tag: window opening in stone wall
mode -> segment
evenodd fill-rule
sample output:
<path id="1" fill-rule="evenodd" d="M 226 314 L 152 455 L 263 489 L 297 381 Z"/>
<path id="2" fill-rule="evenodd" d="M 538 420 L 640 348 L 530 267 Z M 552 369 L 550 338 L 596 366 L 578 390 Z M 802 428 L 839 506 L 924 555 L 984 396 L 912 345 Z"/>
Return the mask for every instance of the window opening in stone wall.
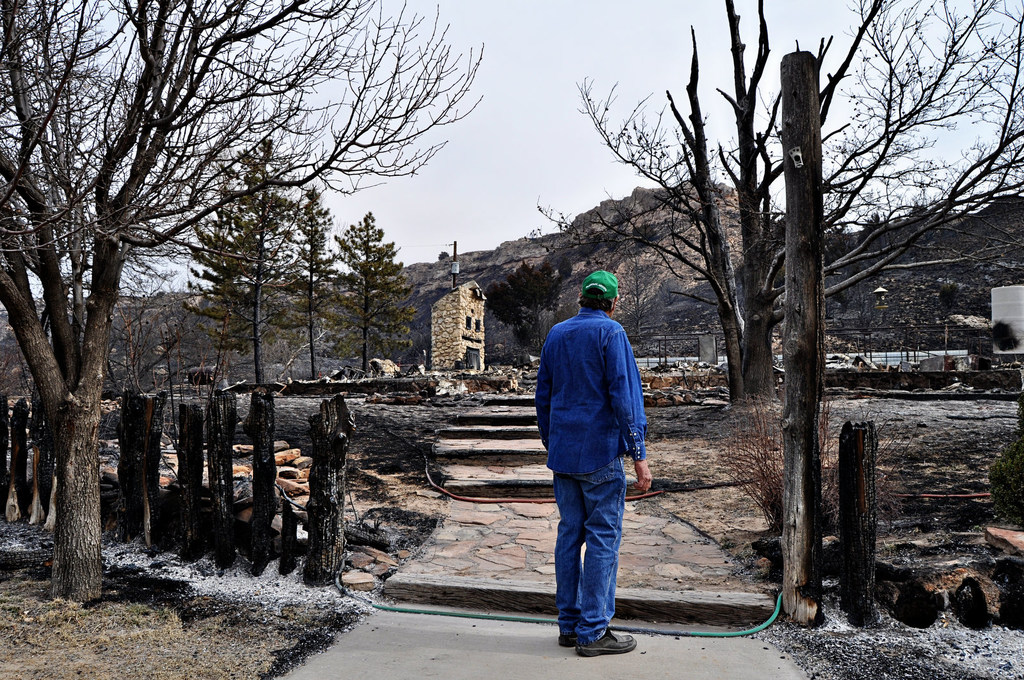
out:
<path id="1" fill-rule="evenodd" d="M 466 329 L 471 331 L 472 327 L 472 319 L 469 315 L 466 318 Z"/>
<path id="2" fill-rule="evenodd" d="M 482 324 L 481 325 L 481 320 L 477 319 L 475 322 L 475 331 L 477 332 L 481 332 Z"/>

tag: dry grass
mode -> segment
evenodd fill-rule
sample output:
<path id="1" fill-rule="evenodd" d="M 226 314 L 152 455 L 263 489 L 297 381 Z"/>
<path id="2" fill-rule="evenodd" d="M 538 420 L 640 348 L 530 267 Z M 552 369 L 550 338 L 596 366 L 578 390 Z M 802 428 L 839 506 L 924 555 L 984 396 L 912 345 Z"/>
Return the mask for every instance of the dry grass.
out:
<path id="1" fill-rule="evenodd" d="M 9 680 L 85 678 L 122 679 L 209 679 L 265 677 L 275 665 L 275 650 L 292 648 L 296 641 L 280 634 L 281 630 L 259 625 L 266 614 L 212 609 L 211 615 L 184 620 L 175 609 L 158 605 L 106 601 L 85 605 L 48 598 L 48 582 L 31 580 L 17 574 L 0 585 L 0 679 Z"/>

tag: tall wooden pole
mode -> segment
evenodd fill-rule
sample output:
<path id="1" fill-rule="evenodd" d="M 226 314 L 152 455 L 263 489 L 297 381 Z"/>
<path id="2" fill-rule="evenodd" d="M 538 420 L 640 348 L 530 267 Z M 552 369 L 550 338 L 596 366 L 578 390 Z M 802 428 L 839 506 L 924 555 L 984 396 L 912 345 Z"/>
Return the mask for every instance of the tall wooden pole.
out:
<path id="1" fill-rule="evenodd" d="M 273 547 L 272 523 L 277 511 L 277 495 L 275 486 L 277 471 L 274 453 L 274 404 L 273 395 L 261 387 L 251 394 L 251 405 L 245 424 L 247 433 L 253 443 L 253 512 L 250 524 L 251 534 L 250 561 L 253 575 L 261 575 L 272 557 Z"/>
<path id="2" fill-rule="evenodd" d="M 875 621 L 874 597 L 876 541 L 876 519 L 875 464 L 878 444 L 874 423 L 869 421 L 858 423 L 845 422 L 840 434 L 838 466 L 839 474 L 839 491 L 840 539 L 843 557 L 840 575 L 840 604 L 850 623 L 856 626 L 863 626 Z"/>
<path id="3" fill-rule="evenodd" d="M 237 402 L 235 394 L 215 392 L 207 408 L 208 481 L 213 501 L 213 539 L 215 562 L 222 569 L 231 566 L 235 559 L 233 499 L 233 447 L 237 422 Z"/>
<path id="4" fill-rule="evenodd" d="M 824 307 L 822 162 L 817 61 L 809 51 L 786 54 L 781 63 L 782 112 L 782 137 L 786 191 L 786 294 L 783 345 L 785 376 L 785 402 L 782 422 L 784 443 L 783 609 L 796 623 L 814 626 L 824 620 L 821 608 L 821 530 L 820 507 L 821 488 L 818 431 L 824 364 L 823 313 Z"/>
<path id="5" fill-rule="evenodd" d="M 178 479 L 182 493 L 181 514 L 182 538 L 180 553 L 184 559 L 193 560 L 201 557 L 205 546 L 205 536 L 202 530 L 201 517 L 201 493 L 203 477 L 203 447 L 204 443 L 203 430 L 203 414 L 202 407 L 196 404 L 179 404 L 179 432 L 177 453 L 178 465 Z"/>
<path id="6" fill-rule="evenodd" d="M 354 430 L 354 420 L 342 396 L 338 395 L 331 400 L 321 402 L 320 412 L 309 417 L 312 443 L 312 464 L 309 477 L 310 496 L 306 506 L 308 515 L 308 549 L 303 574 L 304 581 L 309 584 L 324 585 L 331 583 L 343 565 L 345 544 L 343 507 L 346 481 L 345 470 L 349 440 Z"/>

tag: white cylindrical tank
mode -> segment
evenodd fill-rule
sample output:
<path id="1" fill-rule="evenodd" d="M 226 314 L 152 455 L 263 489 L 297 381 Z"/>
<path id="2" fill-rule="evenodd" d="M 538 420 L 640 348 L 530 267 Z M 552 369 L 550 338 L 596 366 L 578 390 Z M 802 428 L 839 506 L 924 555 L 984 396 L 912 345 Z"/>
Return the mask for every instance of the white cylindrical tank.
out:
<path id="1" fill-rule="evenodd" d="M 1024 354 L 1024 285 L 992 288 L 991 296 L 993 352 L 997 354 Z"/>

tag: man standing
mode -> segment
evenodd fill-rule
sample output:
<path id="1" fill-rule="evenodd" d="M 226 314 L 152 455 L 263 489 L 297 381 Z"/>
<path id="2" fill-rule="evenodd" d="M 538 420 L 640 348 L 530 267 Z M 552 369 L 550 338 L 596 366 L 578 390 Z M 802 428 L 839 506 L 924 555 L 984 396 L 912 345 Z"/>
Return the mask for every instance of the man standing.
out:
<path id="1" fill-rule="evenodd" d="M 548 452 L 547 466 L 554 472 L 554 491 L 560 515 L 555 551 L 556 587 L 560 646 L 574 646 L 580 656 L 626 653 L 637 647 L 632 636 L 611 633 L 607 628 L 615 610 L 616 580 L 626 486 L 622 455 L 629 454 L 634 462 L 638 491 L 649 489 L 652 479 L 646 459 L 646 422 L 639 372 L 623 326 L 611 319 L 618 299 L 618 281 L 612 273 L 600 270 L 589 275 L 582 284 L 578 315 L 551 328 L 542 350 L 535 400 L 541 438 Z M 581 560 L 581 546 L 586 545 L 585 558 Z"/>

